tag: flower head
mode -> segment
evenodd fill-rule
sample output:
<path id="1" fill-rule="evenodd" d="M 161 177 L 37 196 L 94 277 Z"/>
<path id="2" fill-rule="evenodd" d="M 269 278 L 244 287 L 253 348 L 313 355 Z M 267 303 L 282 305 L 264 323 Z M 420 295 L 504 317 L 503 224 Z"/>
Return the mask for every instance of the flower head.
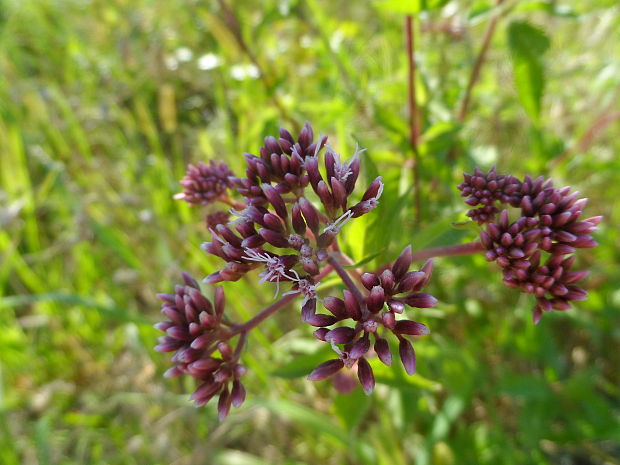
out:
<path id="1" fill-rule="evenodd" d="M 212 160 L 207 164 L 200 162 L 196 165 L 188 165 L 187 173 L 180 183 L 183 188 L 183 192 L 175 195 L 174 199 L 183 200 L 192 205 L 206 205 L 214 202 L 224 194 L 231 185 L 229 178 L 233 174 L 224 162 L 217 163 Z"/>

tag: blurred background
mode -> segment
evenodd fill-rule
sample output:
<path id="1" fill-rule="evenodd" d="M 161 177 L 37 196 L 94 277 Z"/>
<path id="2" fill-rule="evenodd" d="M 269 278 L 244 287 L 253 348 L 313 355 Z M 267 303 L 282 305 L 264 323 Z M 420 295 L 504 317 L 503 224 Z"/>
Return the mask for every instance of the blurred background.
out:
<path id="1" fill-rule="evenodd" d="M 619 259 L 620 181 L 620 9 L 617 0 L 515 1 L 375 0 L 361 3 L 344 0 L 0 0 L 0 464 L 421 464 L 620 464 L 620 278 Z M 357 261 L 378 252 L 369 267 L 394 257 L 409 242 L 416 249 L 475 240 L 476 230 L 451 224 L 464 221 L 466 208 L 456 189 L 464 171 L 497 165 L 500 172 L 552 176 L 558 185 L 570 185 L 591 199 L 585 215 L 605 215 L 596 248 L 581 251 L 578 264 L 593 271 L 586 284 L 591 297 L 569 311 L 546 314 L 538 326 L 531 324 L 531 299 L 503 286 L 498 269 L 479 256 L 437 260 L 431 291 L 442 303 L 434 309 L 415 311 L 415 319 L 428 325 L 433 333 L 417 342 L 418 374 L 408 378 L 399 367 L 377 372 L 378 389 L 368 398 L 359 389 L 348 395 L 337 394 L 330 382 L 310 383 L 303 379 L 313 366 L 329 357 L 298 320 L 299 308 L 286 309 L 252 333 L 246 355 L 248 402 L 220 425 L 213 405 L 196 410 L 187 399 L 194 386 L 189 379 L 163 379 L 169 356 L 154 352 L 160 308 L 154 293 L 170 291 L 184 269 L 202 278 L 220 265 L 197 248 L 209 237 L 203 223 L 208 210 L 172 200 L 187 163 L 210 159 L 226 160 L 238 174 L 243 171 L 243 152 L 257 153 L 264 137 L 284 126 L 296 133 L 307 119 L 346 157 L 359 145 L 368 148 L 363 159 L 365 181 L 380 172 L 388 182 L 380 208 L 344 229 L 345 250 Z M 408 66 L 404 28 L 406 15 L 413 17 L 421 210 L 414 209 L 407 98 Z M 248 279 L 226 285 L 230 315 L 244 321 L 271 301 L 273 289 Z"/>

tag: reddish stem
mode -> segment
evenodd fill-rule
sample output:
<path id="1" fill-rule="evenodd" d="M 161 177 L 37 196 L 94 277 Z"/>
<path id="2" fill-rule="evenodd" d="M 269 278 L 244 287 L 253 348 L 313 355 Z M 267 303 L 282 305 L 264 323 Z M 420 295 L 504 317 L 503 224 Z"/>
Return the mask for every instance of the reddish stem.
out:
<path id="1" fill-rule="evenodd" d="M 420 220 L 421 214 L 421 206 L 420 183 L 419 184 L 420 161 L 418 147 L 418 140 L 420 135 L 420 131 L 418 119 L 418 112 L 416 96 L 415 81 L 416 66 L 415 65 L 415 39 L 413 27 L 413 19 L 411 15 L 407 15 L 405 22 L 406 43 L 408 64 L 408 97 L 409 119 L 409 139 L 412 150 L 412 174 L 414 190 L 415 204 L 415 219 L 417 224 Z"/>
<path id="2" fill-rule="evenodd" d="M 486 251 L 484 247 L 480 242 L 476 241 L 471 243 L 452 245 L 426 249 L 414 252 L 412 255 L 414 261 L 420 261 L 435 257 L 448 257 L 469 255 Z"/>
<path id="3" fill-rule="evenodd" d="M 363 306 L 364 299 L 360 291 L 353 281 L 350 276 L 347 272 L 338 261 L 334 255 L 330 254 L 328 257 L 328 262 L 336 272 L 342 280 L 345 285 L 348 289 L 355 297 L 362 308 Z"/>
<path id="4" fill-rule="evenodd" d="M 246 333 L 257 326 L 265 320 L 297 298 L 299 296 L 299 292 L 295 292 L 295 293 L 287 295 L 283 297 L 266 308 L 249 320 L 232 328 L 227 338 L 228 339 L 240 333 Z M 328 265 L 315 277 L 315 281 L 319 281 L 333 271 L 332 266 Z"/>
<path id="5" fill-rule="evenodd" d="M 474 65 L 465 93 L 458 117 L 458 121 L 462 122 L 466 119 L 470 104 L 473 89 L 478 80 L 482 66 L 486 58 L 487 53 L 499 19 L 502 13 L 496 13 L 490 20 L 484 36 L 482 45 Z M 497 0 L 496 6 L 500 6 L 504 0 Z"/>

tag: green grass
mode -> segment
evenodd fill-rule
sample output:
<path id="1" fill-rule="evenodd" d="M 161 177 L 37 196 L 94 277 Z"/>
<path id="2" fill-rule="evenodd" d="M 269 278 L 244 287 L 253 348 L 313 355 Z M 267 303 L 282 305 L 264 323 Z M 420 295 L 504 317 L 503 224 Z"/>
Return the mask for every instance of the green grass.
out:
<path id="1" fill-rule="evenodd" d="M 407 68 L 403 32 L 404 15 L 398 1 L 250 0 L 232 2 L 245 46 L 241 46 L 215 1 L 113 0 L 3 0 L 0 9 L 0 464 L 405 464 L 620 464 L 620 312 L 619 270 L 620 179 L 618 97 L 620 85 L 620 9 L 615 1 L 518 2 L 500 19 L 464 124 L 455 118 L 491 14 L 486 1 L 462 1 L 416 16 L 417 93 L 423 124 L 420 149 L 423 204 L 420 226 L 413 221 L 407 113 Z M 504 172 L 552 175 L 559 185 L 570 184 L 590 198 L 587 213 L 606 216 L 597 238 L 601 246 L 581 254 L 580 265 L 592 269 L 589 299 L 568 312 L 548 314 L 536 328 L 531 324 L 530 299 L 502 286 L 500 272 L 479 256 L 437 260 L 432 290 L 442 305 L 415 313 L 434 333 L 416 344 L 419 374 L 409 379 L 402 371 L 377 368 L 378 390 L 372 395 L 338 395 L 329 383 L 307 383 L 300 368 L 326 356 L 298 320 L 298 308 L 290 308 L 252 334 L 246 356 L 248 403 L 220 425 L 213 405 L 197 410 L 187 401 L 191 380 L 162 379 L 168 358 L 154 352 L 159 305 L 154 296 L 179 282 L 181 268 L 204 276 L 220 265 L 197 248 L 208 236 L 202 223 L 206 212 L 172 200 L 187 163 L 210 158 L 224 159 L 240 173 L 244 152 L 257 152 L 263 138 L 281 126 L 298 127 L 307 119 L 344 154 L 352 153 L 357 142 L 366 148 L 364 180 L 380 172 L 388 182 L 380 209 L 345 229 L 345 248 L 357 262 L 379 251 L 371 264 L 391 257 L 409 242 L 415 249 L 475 239 L 474 231 L 453 228 L 450 223 L 466 219 L 456 186 L 463 171 L 495 164 Z M 226 285 L 230 312 L 245 320 L 271 301 L 273 290 L 244 280 Z M 265 78 L 254 78 L 252 60 L 258 63 Z"/>

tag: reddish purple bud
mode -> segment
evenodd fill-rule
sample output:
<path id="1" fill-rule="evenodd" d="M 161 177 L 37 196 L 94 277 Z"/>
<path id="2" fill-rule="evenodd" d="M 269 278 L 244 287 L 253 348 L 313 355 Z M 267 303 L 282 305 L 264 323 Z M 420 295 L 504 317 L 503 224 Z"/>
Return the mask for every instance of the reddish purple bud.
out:
<path id="1" fill-rule="evenodd" d="M 295 203 L 292 208 L 291 214 L 292 216 L 292 222 L 295 232 L 301 236 L 304 236 L 306 229 L 306 224 L 302 216 L 301 209 L 298 203 Z"/>
<path id="2" fill-rule="evenodd" d="M 394 276 L 396 280 L 398 280 L 405 275 L 411 265 L 412 261 L 412 249 L 410 245 L 403 250 L 392 266 L 392 271 Z"/>
<path id="3" fill-rule="evenodd" d="M 371 290 L 369 295 L 366 300 L 368 310 L 374 313 L 380 311 L 383 307 L 385 300 L 385 293 L 383 287 L 379 286 L 374 286 Z"/>
<path id="4" fill-rule="evenodd" d="M 319 171 L 318 162 L 317 157 L 311 156 L 305 158 L 304 165 L 306 170 L 308 174 L 310 182 L 315 192 L 317 191 L 319 182 L 322 181 L 322 177 Z"/>
<path id="5" fill-rule="evenodd" d="M 370 347 L 370 342 L 369 337 L 366 333 L 365 335 L 356 341 L 351 347 L 349 351 L 349 357 L 353 359 L 358 359 L 363 356 L 369 351 Z"/>
<path id="6" fill-rule="evenodd" d="M 327 378 L 331 376 L 340 370 L 344 367 L 344 362 L 339 359 L 334 359 L 323 363 L 316 367 L 310 374 L 307 378 L 310 381 L 319 381 Z"/>
<path id="7" fill-rule="evenodd" d="M 228 415 L 230 410 L 232 399 L 229 392 L 227 387 L 225 387 L 220 394 L 218 405 L 218 418 L 220 422 L 224 420 Z"/>
<path id="8" fill-rule="evenodd" d="M 383 185 L 382 177 L 378 175 L 378 177 L 374 179 L 364 194 L 362 198 L 362 202 L 366 201 L 373 198 L 376 198 L 380 191 Z"/>
<path id="9" fill-rule="evenodd" d="M 263 239 L 267 242 L 275 247 L 282 248 L 289 248 L 290 246 L 286 238 L 281 234 L 266 228 L 261 228 L 257 231 Z"/>
<path id="10" fill-rule="evenodd" d="M 355 335 L 355 329 L 348 327 L 340 327 L 329 331 L 325 337 L 325 341 L 336 344 L 345 344 L 351 342 L 351 341 Z"/>
<path id="11" fill-rule="evenodd" d="M 319 198 L 325 207 L 328 211 L 335 210 L 336 204 L 329 190 L 327 183 L 324 181 L 320 181 L 317 188 L 317 194 Z"/>
<path id="12" fill-rule="evenodd" d="M 327 334 L 330 330 L 327 328 L 320 328 L 313 332 L 313 336 L 319 340 L 324 341 L 326 341 L 326 336 Z"/>
<path id="13" fill-rule="evenodd" d="M 401 299 L 406 305 L 417 308 L 431 308 L 435 306 L 438 302 L 436 298 L 431 295 L 427 293 L 414 293 L 406 296 Z"/>
<path id="14" fill-rule="evenodd" d="M 344 184 L 334 177 L 332 177 L 331 180 L 332 192 L 335 205 L 341 208 L 344 212 L 347 207 L 347 195 L 346 190 Z"/>
<path id="15" fill-rule="evenodd" d="M 361 318 L 361 310 L 358 302 L 354 295 L 348 290 L 343 290 L 345 308 L 349 317 L 357 321 Z"/>
<path id="16" fill-rule="evenodd" d="M 338 298 L 330 296 L 328 296 L 323 299 L 323 306 L 328 310 L 336 317 L 339 319 L 343 319 L 349 317 L 346 310 L 344 301 Z"/>
<path id="17" fill-rule="evenodd" d="M 198 282 L 188 273 L 184 271 L 183 270 L 182 275 L 183 279 L 186 285 L 194 288 L 198 290 L 200 290 L 200 288 Z"/>
<path id="18" fill-rule="evenodd" d="M 381 285 L 386 291 L 390 292 L 394 286 L 395 282 L 394 274 L 393 274 L 391 270 L 387 269 L 385 270 L 384 270 L 380 276 Z"/>
<path id="19" fill-rule="evenodd" d="M 416 357 L 414 349 L 411 343 L 407 339 L 401 338 L 399 346 L 399 353 L 403 366 L 405 370 L 409 375 L 413 375 L 416 370 Z"/>
<path id="20" fill-rule="evenodd" d="M 387 340 L 382 338 L 377 338 L 375 342 L 374 349 L 377 355 L 381 362 L 385 364 L 386 366 L 390 366 L 392 361 L 392 357 Z"/>
<path id="21" fill-rule="evenodd" d="M 363 391 L 366 395 L 370 395 L 374 389 L 375 385 L 375 380 L 373 372 L 371 366 L 365 358 L 360 358 L 358 361 L 358 378 L 362 386 Z"/>
<path id="22" fill-rule="evenodd" d="M 420 271 L 413 271 L 405 273 L 397 287 L 397 293 L 401 293 L 420 290 L 423 287 L 427 277 L 425 273 Z"/>
<path id="23" fill-rule="evenodd" d="M 430 330 L 423 324 L 414 321 L 408 320 L 401 320 L 396 322 L 395 331 L 402 334 L 414 335 L 418 336 L 430 334 Z"/>
<path id="24" fill-rule="evenodd" d="M 243 385 L 239 380 L 235 380 L 232 387 L 231 394 L 231 398 L 232 404 L 235 408 L 239 408 L 245 400 L 246 396 L 246 391 Z"/>
<path id="25" fill-rule="evenodd" d="M 225 298 L 224 289 L 219 286 L 215 288 L 214 296 L 214 300 L 215 312 L 218 318 L 222 318 L 221 317 L 224 311 L 225 305 Z"/>
<path id="26" fill-rule="evenodd" d="M 318 213 L 313 205 L 303 197 L 299 199 L 299 205 L 308 226 L 316 236 L 319 231 L 319 218 Z"/>
<path id="27" fill-rule="evenodd" d="M 288 215 L 285 203 L 279 193 L 271 186 L 267 184 L 263 184 L 262 188 L 266 198 L 271 203 L 274 208 L 276 212 L 281 218 L 286 219 Z"/>
<path id="28" fill-rule="evenodd" d="M 369 290 L 373 287 L 380 284 L 379 280 L 375 274 L 371 273 L 363 273 L 361 277 L 361 281 L 365 288 Z"/>
<path id="29" fill-rule="evenodd" d="M 389 309 L 393 312 L 396 313 L 401 314 L 403 313 L 405 309 L 405 305 L 401 302 L 394 300 L 390 300 L 387 304 Z"/>
<path id="30" fill-rule="evenodd" d="M 394 329 L 396 320 L 395 319 L 394 313 L 390 312 L 385 312 L 381 313 L 382 322 L 385 327 L 389 329 Z"/>

